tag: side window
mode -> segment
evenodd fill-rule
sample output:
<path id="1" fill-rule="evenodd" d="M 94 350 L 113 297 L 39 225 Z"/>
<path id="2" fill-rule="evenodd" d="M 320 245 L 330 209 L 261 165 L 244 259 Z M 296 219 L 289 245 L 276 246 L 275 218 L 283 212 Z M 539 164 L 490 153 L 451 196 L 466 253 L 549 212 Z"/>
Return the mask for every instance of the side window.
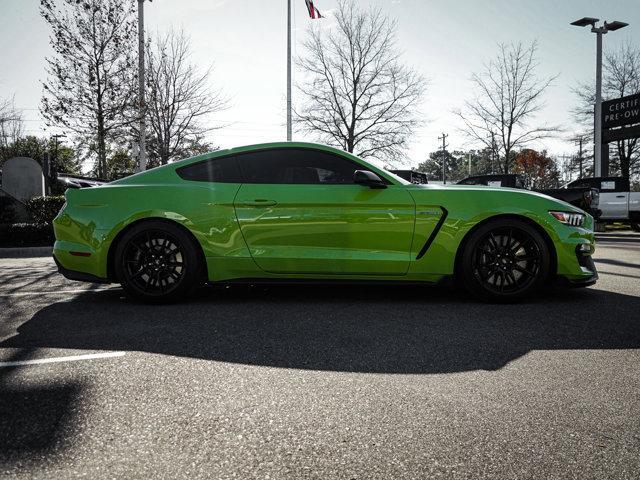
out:
<path id="1" fill-rule="evenodd" d="M 228 157 L 216 158 L 199 162 L 194 164 L 188 165 L 177 169 L 176 173 L 185 180 L 218 183 L 242 183 L 242 179 L 237 162 L 237 157 Z"/>
<path id="2" fill-rule="evenodd" d="M 613 177 L 601 180 L 599 187 L 601 191 L 616 192 L 628 192 L 630 189 L 630 187 L 628 179 L 621 177 Z"/>
<path id="3" fill-rule="evenodd" d="M 320 151 L 301 149 L 275 149 L 237 155 L 246 183 L 298 184 L 353 184 L 353 172 L 361 167 L 357 164 L 336 155 Z"/>
<path id="4" fill-rule="evenodd" d="M 615 180 L 604 180 L 600 182 L 600 190 L 603 191 L 616 191 L 616 184 Z"/>

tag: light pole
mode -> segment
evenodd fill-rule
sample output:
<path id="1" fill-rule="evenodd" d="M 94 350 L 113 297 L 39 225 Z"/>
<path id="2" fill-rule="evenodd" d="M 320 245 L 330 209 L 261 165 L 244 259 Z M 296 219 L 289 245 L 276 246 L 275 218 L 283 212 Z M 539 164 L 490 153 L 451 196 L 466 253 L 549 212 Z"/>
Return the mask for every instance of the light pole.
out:
<path id="1" fill-rule="evenodd" d="M 144 4 L 145 0 L 138 0 L 138 37 L 139 71 L 139 96 L 138 100 L 139 104 L 139 156 L 138 171 L 142 171 L 146 170 L 146 134 L 145 119 L 146 115 L 145 94 L 145 68 L 144 45 Z"/>
<path id="2" fill-rule="evenodd" d="M 287 27 L 287 141 L 292 141 L 292 61 L 291 57 L 292 53 L 292 34 L 291 30 L 292 22 L 292 9 L 291 0 L 288 0 Z"/>
<path id="3" fill-rule="evenodd" d="M 596 90 L 594 124 L 594 157 L 595 169 L 594 176 L 598 177 L 602 176 L 602 35 L 610 31 L 615 31 L 628 25 L 627 23 L 616 21 L 609 23 L 605 21 L 603 26 L 596 26 L 600 19 L 589 17 L 585 17 L 570 23 L 572 25 L 582 27 L 591 25 L 591 32 L 596 34 L 597 38 L 596 47 Z"/>

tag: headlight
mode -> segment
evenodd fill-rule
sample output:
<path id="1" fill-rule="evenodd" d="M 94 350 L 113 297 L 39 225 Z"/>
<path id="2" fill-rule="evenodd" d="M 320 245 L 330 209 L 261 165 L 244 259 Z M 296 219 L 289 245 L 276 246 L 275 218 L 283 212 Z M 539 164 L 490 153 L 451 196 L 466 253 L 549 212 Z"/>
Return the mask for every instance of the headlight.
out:
<path id="1" fill-rule="evenodd" d="M 562 223 L 571 226 L 582 227 L 586 218 L 585 214 L 580 213 L 568 212 L 550 211 L 549 213 L 555 218 Z"/>

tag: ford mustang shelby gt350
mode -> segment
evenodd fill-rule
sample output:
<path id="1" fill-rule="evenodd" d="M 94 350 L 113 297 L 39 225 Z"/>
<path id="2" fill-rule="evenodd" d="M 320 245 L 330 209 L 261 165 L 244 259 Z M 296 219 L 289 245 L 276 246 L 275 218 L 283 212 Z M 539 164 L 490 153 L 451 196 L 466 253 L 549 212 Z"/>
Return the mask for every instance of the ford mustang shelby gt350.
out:
<path id="1" fill-rule="evenodd" d="M 361 281 L 412 282 L 438 283 L 450 280 L 463 285 L 480 300 L 505 301 L 519 299 L 555 279 L 577 286 L 592 285 L 598 277 L 591 256 L 594 250 L 593 218 L 576 207 L 544 195 L 521 190 L 475 186 L 414 185 L 351 154 L 327 146 L 307 143 L 272 143 L 218 151 L 145 171 L 98 187 L 66 191 L 66 204 L 54 221 L 55 236 L 54 257 L 60 272 L 73 280 L 120 283 L 128 294 L 148 302 L 178 300 L 204 282 Z"/>

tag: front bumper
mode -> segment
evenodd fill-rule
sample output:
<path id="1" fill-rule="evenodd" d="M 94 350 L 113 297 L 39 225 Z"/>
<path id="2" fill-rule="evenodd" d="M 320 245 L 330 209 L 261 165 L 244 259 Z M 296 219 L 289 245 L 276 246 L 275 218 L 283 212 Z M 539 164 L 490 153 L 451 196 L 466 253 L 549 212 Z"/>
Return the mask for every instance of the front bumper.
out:
<path id="1" fill-rule="evenodd" d="M 591 286 L 595 284 L 599 277 L 592 255 L 595 249 L 594 243 L 578 243 L 573 250 L 573 265 L 571 274 L 562 273 L 558 272 L 558 283 L 567 287 L 574 288 L 578 288 Z"/>
<path id="2" fill-rule="evenodd" d="M 592 276 L 587 278 L 574 280 L 570 280 L 563 277 L 563 282 L 567 287 L 572 288 L 582 288 L 591 286 L 595 284 L 599 277 L 596 271 Z"/>

